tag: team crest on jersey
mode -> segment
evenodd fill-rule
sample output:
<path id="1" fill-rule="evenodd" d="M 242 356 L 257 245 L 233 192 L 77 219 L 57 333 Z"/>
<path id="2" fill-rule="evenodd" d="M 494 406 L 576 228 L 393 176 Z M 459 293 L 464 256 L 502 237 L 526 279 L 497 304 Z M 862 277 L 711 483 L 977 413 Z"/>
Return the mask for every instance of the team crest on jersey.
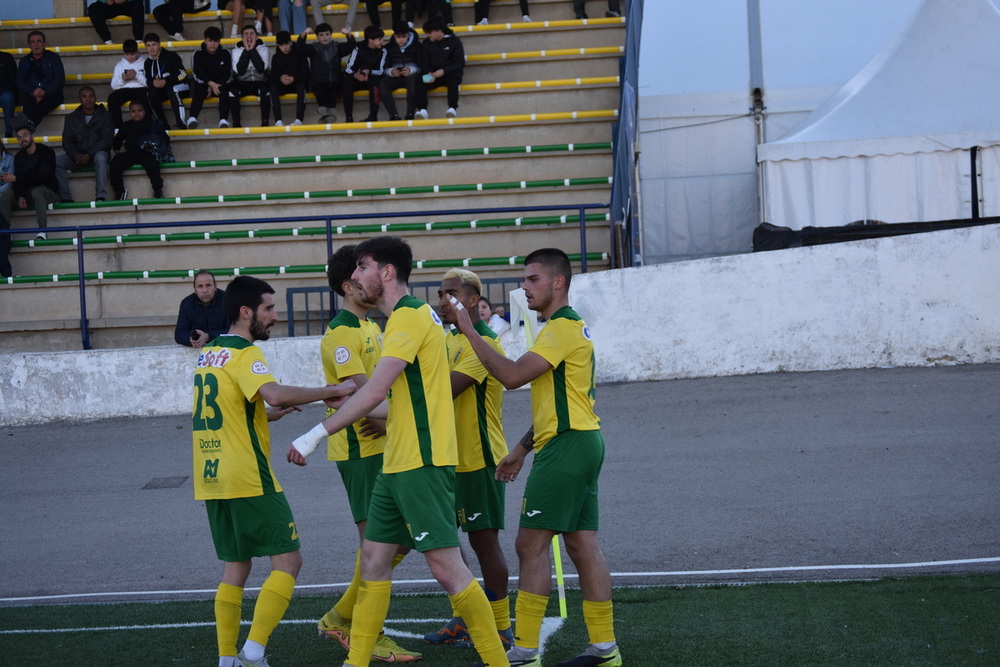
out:
<path id="1" fill-rule="evenodd" d="M 589 328 L 585 323 L 582 329 L 582 333 L 585 339 L 590 340 L 592 340 L 591 335 Z"/>
<path id="2" fill-rule="evenodd" d="M 437 326 L 442 326 L 442 321 L 435 310 L 433 308 L 429 308 L 432 319 Z"/>
<path id="3" fill-rule="evenodd" d="M 350 360 L 351 356 L 350 350 L 344 346 L 339 346 L 335 351 L 335 360 L 337 364 L 342 364 L 346 363 Z"/>
<path id="4" fill-rule="evenodd" d="M 259 361 L 255 361 L 251 367 L 251 372 L 258 375 L 265 375 L 270 373 L 269 369 L 263 362 Z"/>

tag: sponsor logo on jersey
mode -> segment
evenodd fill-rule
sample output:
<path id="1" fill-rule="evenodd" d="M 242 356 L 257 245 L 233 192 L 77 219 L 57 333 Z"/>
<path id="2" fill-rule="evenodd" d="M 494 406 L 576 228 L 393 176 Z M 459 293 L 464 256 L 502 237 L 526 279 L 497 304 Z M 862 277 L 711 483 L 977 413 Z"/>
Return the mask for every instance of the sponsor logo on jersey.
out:
<path id="1" fill-rule="evenodd" d="M 199 447 L 202 452 L 208 452 L 219 451 L 222 449 L 221 444 L 221 440 L 213 438 L 209 439 L 199 438 Z"/>
<path id="2" fill-rule="evenodd" d="M 229 349 L 222 349 L 218 351 L 212 350 L 200 353 L 197 368 L 213 367 L 222 368 L 230 360 L 231 356 Z"/>
<path id="3" fill-rule="evenodd" d="M 258 375 L 265 375 L 270 373 L 269 369 L 263 362 L 259 361 L 255 361 L 251 367 L 251 372 Z"/>
<path id="4" fill-rule="evenodd" d="M 219 459 L 210 459 L 205 461 L 205 465 L 203 473 L 203 481 L 206 483 L 218 483 L 218 477 Z"/>
<path id="5" fill-rule="evenodd" d="M 350 360 L 351 356 L 350 350 L 346 346 L 341 346 L 335 349 L 335 360 L 337 364 L 345 364 Z"/>

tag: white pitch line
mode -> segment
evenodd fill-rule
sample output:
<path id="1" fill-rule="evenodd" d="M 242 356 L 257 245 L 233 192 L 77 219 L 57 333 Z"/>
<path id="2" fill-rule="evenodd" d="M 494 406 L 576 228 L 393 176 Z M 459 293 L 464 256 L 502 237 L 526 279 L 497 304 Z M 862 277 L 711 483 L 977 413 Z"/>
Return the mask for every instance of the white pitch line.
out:
<path id="1" fill-rule="evenodd" d="M 1000 557 L 961 559 L 904 563 L 817 565 L 705 570 L 635 572 L 611 572 L 612 578 L 645 577 L 672 577 L 791 572 L 860 570 L 883 570 L 928 568 L 949 566 L 1000 563 Z M 125 597 L 133 596 L 214 595 L 216 588 L 208 589 L 103 592 L 0 598 L 0 604 L 32 602 L 51 602 L 63 600 L 78 600 L 92 598 Z M 296 591 L 347 588 L 349 581 L 339 583 L 311 584 L 296 585 Z M 435 579 L 408 579 L 393 581 L 394 587 L 410 584 L 423 585 L 437 584 Z M 578 574 L 566 573 L 565 578 L 572 579 L 578 578 Z M 246 587 L 245 591 L 259 591 L 260 587 Z"/>

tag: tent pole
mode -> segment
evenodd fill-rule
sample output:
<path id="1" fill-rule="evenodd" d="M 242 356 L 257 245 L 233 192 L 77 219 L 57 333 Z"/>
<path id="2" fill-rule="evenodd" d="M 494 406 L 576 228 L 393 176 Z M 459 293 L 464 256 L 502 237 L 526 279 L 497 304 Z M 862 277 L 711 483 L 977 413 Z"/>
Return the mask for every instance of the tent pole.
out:
<path id="1" fill-rule="evenodd" d="M 765 142 L 764 113 L 766 107 L 764 103 L 764 90 L 761 23 L 760 18 L 760 0 L 747 0 L 748 34 L 750 77 L 750 111 L 753 115 L 755 138 L 755 147 Z M 763 169 L 758 159 L 757 163 L 757 225 L 764 223 L 764 184 Z"/>
<path id="2" fill-rule="evenodd" d="M 971 190 L 971 218 L 975 220 L 980 218 L 978 183 L 979 172 L 978 167 L 978 147 L 974 146 L 970 149 L 970 154 L 971 166 L 970 170 Z"/>

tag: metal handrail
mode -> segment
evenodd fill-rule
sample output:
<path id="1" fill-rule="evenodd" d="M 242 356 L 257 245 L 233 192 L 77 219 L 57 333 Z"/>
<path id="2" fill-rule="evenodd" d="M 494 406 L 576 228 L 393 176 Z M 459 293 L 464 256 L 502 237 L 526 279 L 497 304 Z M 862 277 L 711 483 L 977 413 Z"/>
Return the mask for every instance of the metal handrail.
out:
<path id="1" fill-rule="evenodd" d="M 327 257 L 333 253 L 333 222 L 347 220 L 354 221 L 379 218 L 384 219 L 527 212 L 534 211 L 577 211 L 580 236 L 581 272 L 587 272 L 586 212 L 595 209 L 608 209 L 609 203 L 555 205 L 455 209 L 453 210 L 426 210 L 399 212 L 386 212 L 259 218 L 238 218 L 206 221 L 105 224 L 25 229 L 0 229 L 0 234 L 36 234 L 40 232 L 70 232 L 75 234 L 79 276 L 80 320 L 81 337 L 83 349 L 92 349 L 88 325 L 83 234 L 95 231 L 227 226 L 246 224 L 283 224 L 310 221 L 323 221 L 326 227 L 326 243 Z"/>

